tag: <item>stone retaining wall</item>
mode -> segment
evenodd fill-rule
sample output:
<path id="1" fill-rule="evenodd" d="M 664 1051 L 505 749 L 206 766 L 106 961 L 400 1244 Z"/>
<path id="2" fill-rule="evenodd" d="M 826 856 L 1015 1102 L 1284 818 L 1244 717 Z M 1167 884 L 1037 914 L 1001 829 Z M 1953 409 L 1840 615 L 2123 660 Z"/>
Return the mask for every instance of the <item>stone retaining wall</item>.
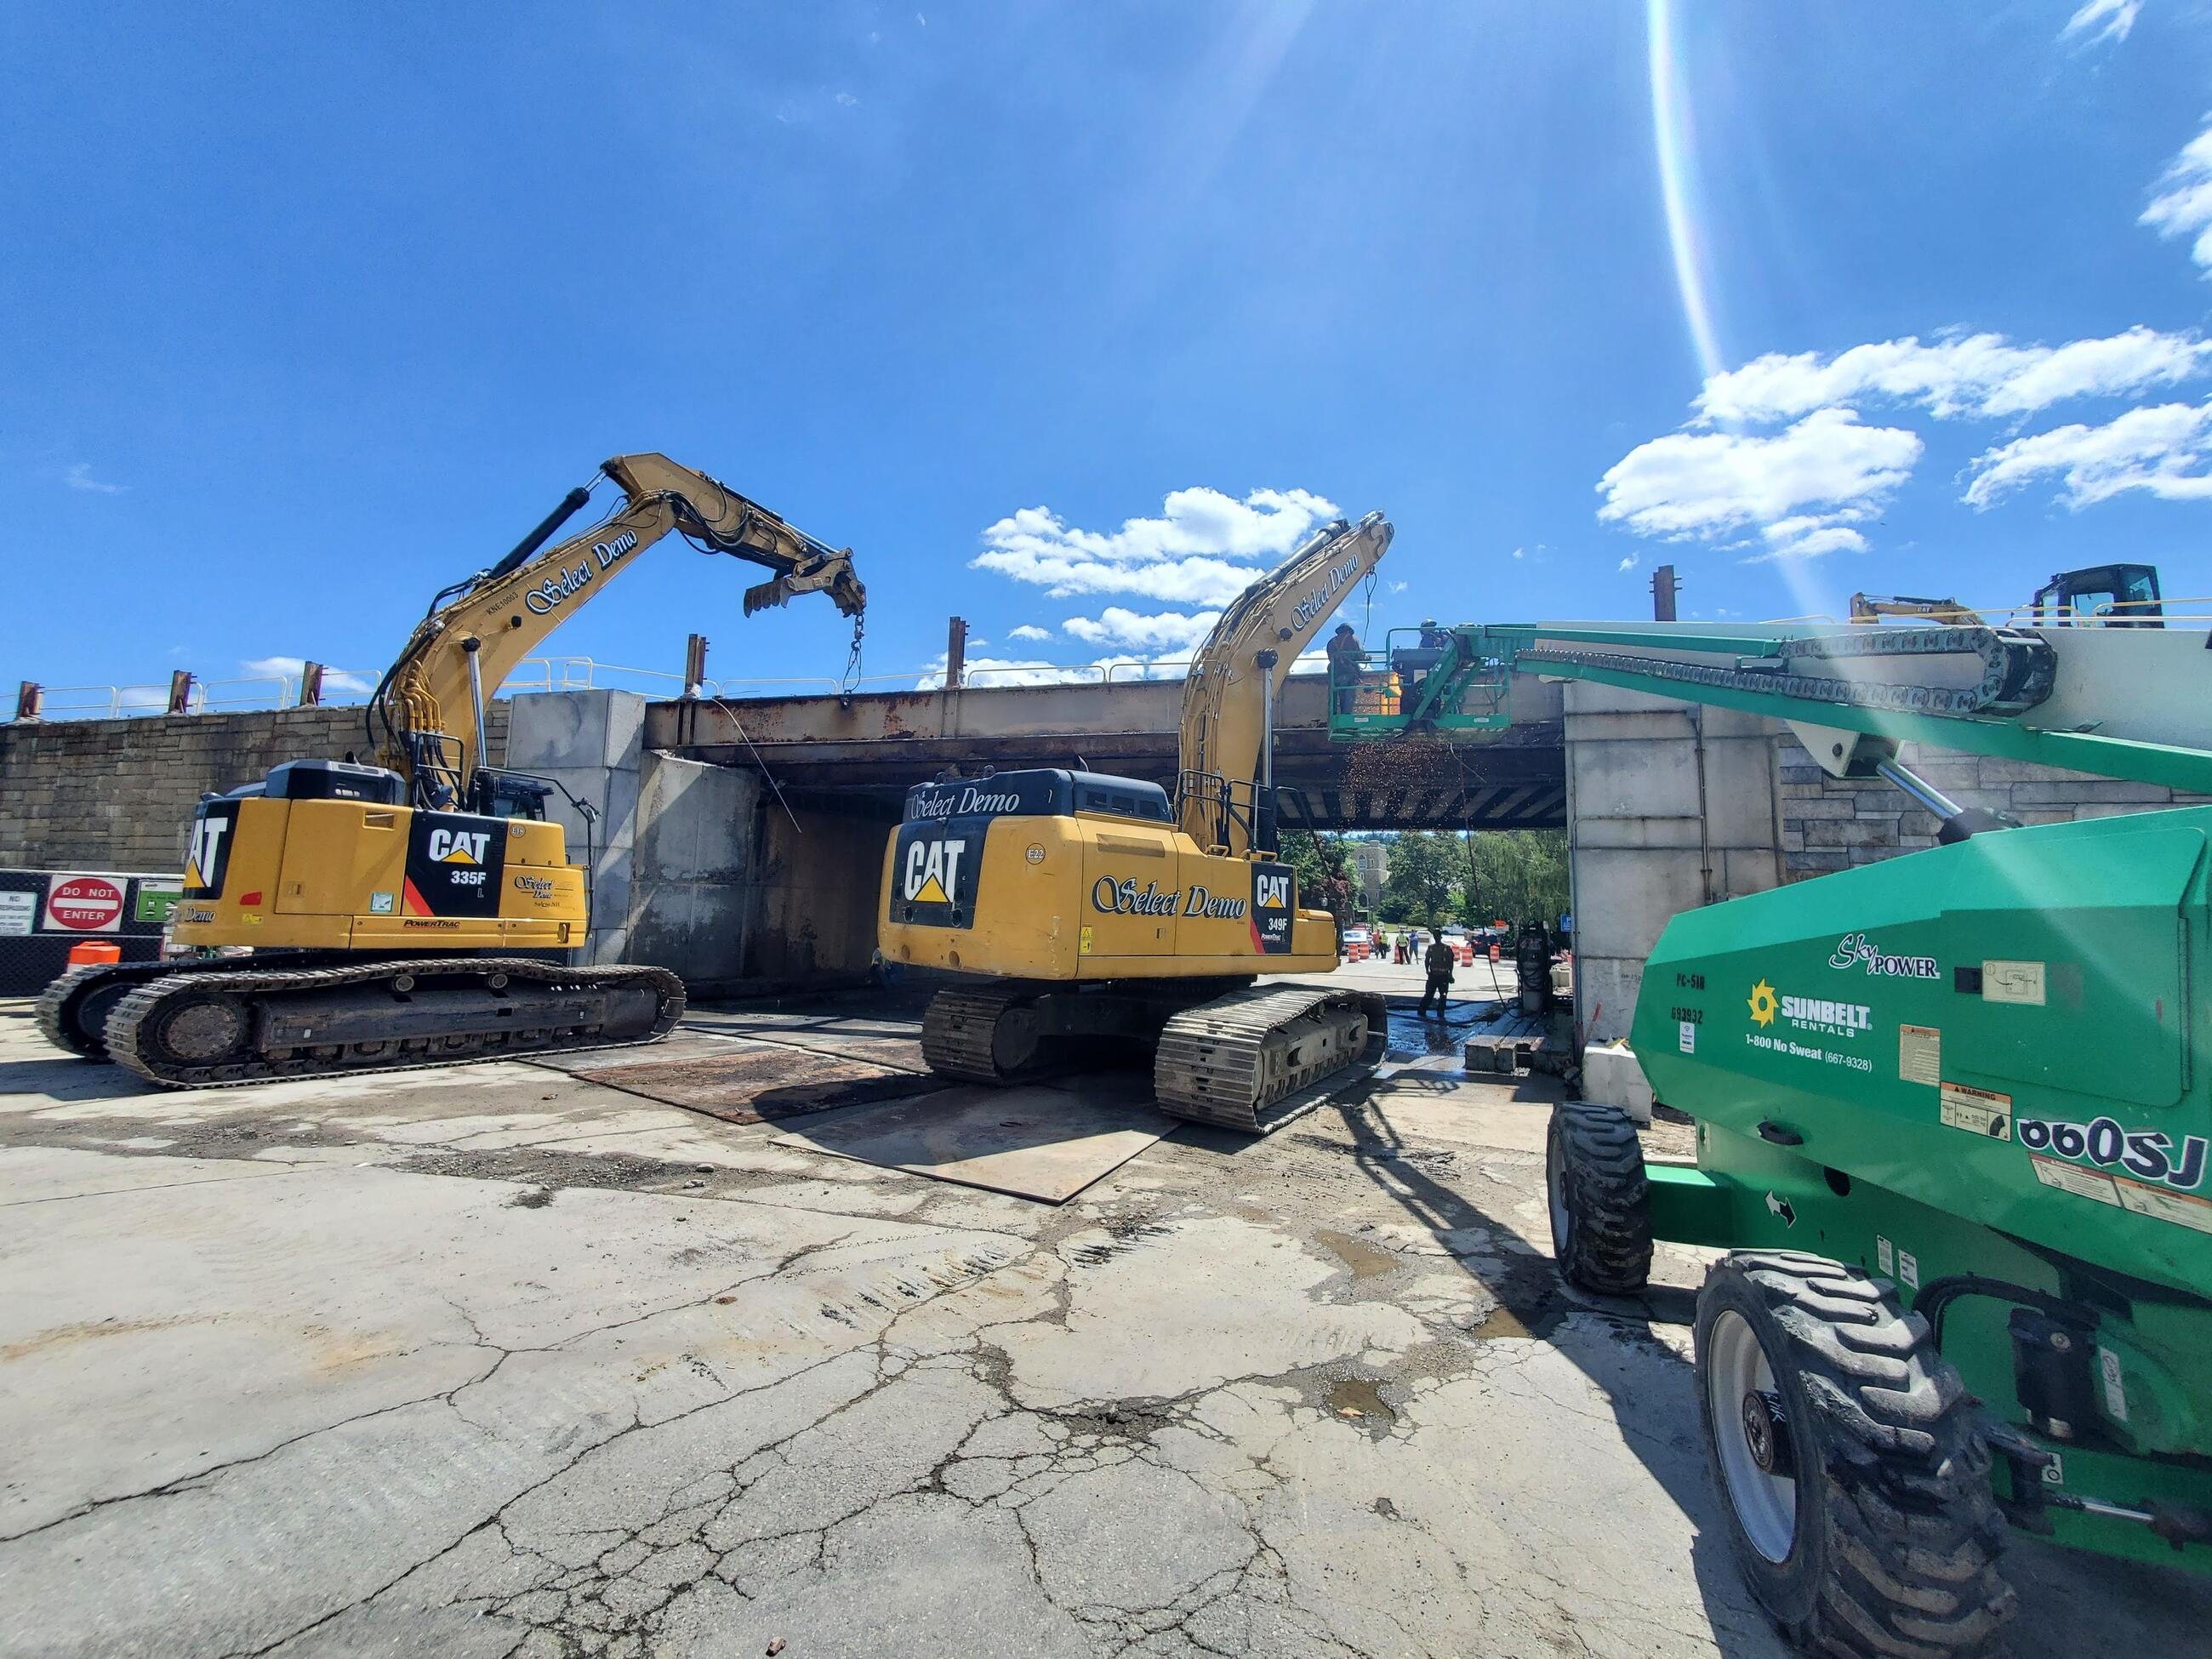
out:
<path id="1" fill-rule="evenodd" d="M 343 759 L 349 750 L 370 758 L 361 707 L 345 707 L 90 720 L 13 722 L 0 726 L 0 866 L 40 869 L 157 871 L 180 869 L 190 820 L 200 795 L 258 781 L 276 763 L 300 758 Z M 505 752 L 509 704 L 496 701 L 487 712 L 487 743 L 495 761 Z"/>
<path id="2" fill-rule="evenodd" d="M 1796 739 L 1785 733 L 1778 740 L 1782 834 L 1787 879 L 1797 880 L 1936 845 L 1936 819 L 1885 782 L 1838 781 L 1825 773 Z M 2027 825 L 2112 816 L 2211 801 L 2212 797 L 2186 794 L 2169 788 L 1908 744 L 1901 746 L 1899 758 L 1908 768 L 1961 805 L 2010 812 Z"/>

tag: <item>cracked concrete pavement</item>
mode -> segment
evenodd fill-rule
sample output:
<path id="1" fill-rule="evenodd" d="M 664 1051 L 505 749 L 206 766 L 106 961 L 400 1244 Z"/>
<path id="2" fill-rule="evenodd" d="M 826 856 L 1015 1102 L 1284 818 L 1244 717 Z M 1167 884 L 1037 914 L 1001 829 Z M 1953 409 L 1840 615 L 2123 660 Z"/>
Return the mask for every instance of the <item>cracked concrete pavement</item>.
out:
<path id="1" fill-rule="evenodd" d="M 52 1054 L 15 1006 L 0 1008 L 0 1655 L 1781 1655 L 1730 1564 L 1697 1442 L 1685 1323 L 1701 1261 L 1662 1249 L 1662 1284 L 1639 1303 L 1593 1301 L 1563 1290 L 1543 1252 L 1540 1085 L 1466 1080 L 1439 1057 L 1257 1143 L 1185 1129 L 1059 1209 L 771 1145 L 776 1125 L 727 1125 L 554 1071 L 511 1063 L 226 1091 L 164 1093 Z M 2021 1651 L 2185 1651 L 2212 1610 L 2197 1582 L 2017 1548 Z M 810 1025 L 809 1042 L 878 1040 L 895 1020 Z"/>

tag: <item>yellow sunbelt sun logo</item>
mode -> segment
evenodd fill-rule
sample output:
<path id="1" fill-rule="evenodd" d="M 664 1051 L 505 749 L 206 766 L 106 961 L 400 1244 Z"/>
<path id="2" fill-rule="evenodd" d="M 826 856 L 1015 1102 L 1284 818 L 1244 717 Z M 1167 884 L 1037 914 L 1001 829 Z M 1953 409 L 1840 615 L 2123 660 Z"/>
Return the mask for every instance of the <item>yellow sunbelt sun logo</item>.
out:
<path id="1" fill-rule="evenodd" d="M 431 861 L 459 866 L 482 866 L 487 855 L 490 832 L 455 830 L 441 828 L 431 830 L 428 839 L 426 850 Z"/>
<path id="2" fill-rule="evenodd" d="M 1778 995 L 1771 985 L 1762 979 L 1753 988 L 1747 1005 L 1753 1020 L 1762 1026 L 1771 1025 L 1776 1018 L 1779 1005 Z"/>

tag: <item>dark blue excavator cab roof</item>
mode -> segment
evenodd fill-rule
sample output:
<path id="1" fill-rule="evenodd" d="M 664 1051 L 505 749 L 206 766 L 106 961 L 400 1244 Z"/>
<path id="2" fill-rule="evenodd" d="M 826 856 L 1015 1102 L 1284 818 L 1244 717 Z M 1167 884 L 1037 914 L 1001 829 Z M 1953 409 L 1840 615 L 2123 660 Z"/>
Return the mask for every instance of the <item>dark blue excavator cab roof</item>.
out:
<path id="1" fill-rule="evenodd" d="M 1008 816 L 1063 816 L 1079 812 L 1103 813 L 1162 823 L 1173 823 L 1173 812 L 1166 791 L 1155 783 L 1114 775 L 1062 769 L 1025 769 L 973 778 L 957 778 L 913 786 L 907 793 L 903 815 L 905 822 Z"/>

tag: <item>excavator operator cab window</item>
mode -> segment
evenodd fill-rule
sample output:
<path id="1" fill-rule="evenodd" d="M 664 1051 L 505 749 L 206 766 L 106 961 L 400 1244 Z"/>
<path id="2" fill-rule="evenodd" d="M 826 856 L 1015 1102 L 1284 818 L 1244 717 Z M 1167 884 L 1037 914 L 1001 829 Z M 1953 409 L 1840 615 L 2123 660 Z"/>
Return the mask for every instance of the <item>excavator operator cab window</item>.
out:
<path id="1" fill-rule="evenodd" d="M 2033 622 L 2058 626 L 2094 626 L 2163 629 L 2163 609 L 2158 572 L 2154 566 L 2130 563 L 2090 568 L 2058 574 L 2037 592 L 2033 602 Z"/>
<path id="2" fill-rule="evenodd" d="M 1086 784 L 1077 790 L 1077 811 L 1103 813 L 1164 823 L 1171 820 L 1164 794 L 1155 787 L 1138 784 L 1133 781 L 1124 788 L 1111 788 Z"/>

